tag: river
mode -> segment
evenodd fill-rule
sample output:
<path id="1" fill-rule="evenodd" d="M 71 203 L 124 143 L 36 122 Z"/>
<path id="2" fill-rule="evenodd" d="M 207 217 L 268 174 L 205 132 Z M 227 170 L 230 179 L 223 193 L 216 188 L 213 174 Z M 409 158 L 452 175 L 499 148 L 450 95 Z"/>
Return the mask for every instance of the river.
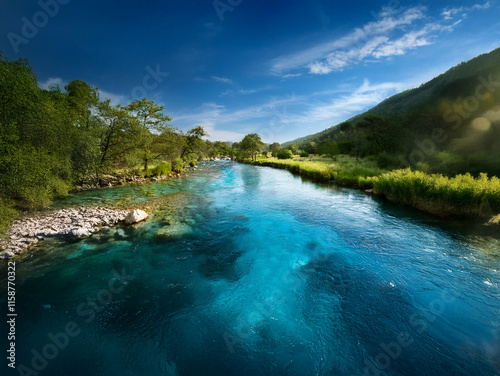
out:
<path id="1" fill-rule="evenodd" d="M 182 234 L 172 239 L 155 236 L 160 228 L 171 226 L 172 217 L 153 212 L 147 222 L 133 227 L 108 230 L 79 242 L 48 241 L 16 259 L 16 372 L 2 365 L 10 374 L 55 376 L 140 375 L 489 375 L 500 375 L 500 240 L 477 225 L 463 221 L 443 220 L 369 196 L 361 191 L 306 181 L 286 171 L 222 161 L 202 163 L 185 178 L 142 185 L 81 192 L 57 203 L 54 207 L 88 204 L 106 204 L 117 200 L 132 206 L 164 194 L 177 192 L 187 203 L 181 213 Z M 1 261 L 1 306 L 6 308 L 7 262 Z M 7 338 L 6 325 L 2 325 L 2 338 Z"/>

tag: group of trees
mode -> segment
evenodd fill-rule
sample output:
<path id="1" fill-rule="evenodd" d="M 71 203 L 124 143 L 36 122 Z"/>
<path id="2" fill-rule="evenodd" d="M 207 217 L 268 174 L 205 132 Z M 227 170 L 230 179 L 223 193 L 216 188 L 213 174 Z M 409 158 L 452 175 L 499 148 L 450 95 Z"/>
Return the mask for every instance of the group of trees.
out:
<path id="1" fill-rule="evenodd" d="M 392 154 L 402 151 L 405 146 L 406 135 L 407 131 L 397 120 L 375 115 L 365 115 L 358 123 L 344 122 L 335 127 L 335 132 L 329 133 L 327 137 L 319 138 L 317 141 L 305 140 L 299 143 L 299 147 L 310 154 L 316 154 L 327 155 L 350 154 L 357 157 L 376 156 L 389 153 Z M 292 145 L 296 148 L 299 148 L 292 143 L 288 147 Z"/>
<path id="2" fill-rule="evenodd" d="M 163 113 L 164 107 L 147 98 L 137 99 L 126 105 L 113 105 L 109 99 L 101 100 L 98 89 L 80 80 L 72 81 L 63 88 L 56 86 L 45 90 L 38 86 L 37 78 L 27 60 L 21 59 L 12 62 L 0 55 L 0 199 L 1 215 L 10 215 L 9 207 L 24 210 L 46 207 L 54 197 L 64 195 L 75 185 L 85 183 L 97 183 L 103 174 L 116 172 L 148 174 L 153 164 L 175 162 L 176 167 L 193 163 L 201 158 L 230 153 L 232 148 L 224 142 L 211 142 L 203 139 L 206 134 L 203 128 L 198 126 L 185 133 L 176 129 L 171 122 L 171 118 Z"/>

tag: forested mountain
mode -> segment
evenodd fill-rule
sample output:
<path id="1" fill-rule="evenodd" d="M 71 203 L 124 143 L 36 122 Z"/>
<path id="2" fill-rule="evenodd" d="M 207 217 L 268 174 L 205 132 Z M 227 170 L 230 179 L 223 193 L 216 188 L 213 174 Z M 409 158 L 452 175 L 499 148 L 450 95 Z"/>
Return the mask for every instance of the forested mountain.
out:
<path id="1" fill-rule="evenodd" d="M 450 174 L 469 172 L 476 174 L 484 172 L 500 176 L 500 48 L 491 52 L 462 63 L 417 88 L 405 91 L 387 99 L 371 109 L 350 119 L 342 124 L 338 124 L 319 133 L 295 140 L 285 144 L 296 143 L 299 148 L 312 152 L 323 151 L 357 153 L 362 156 L 376 155 L 381 165 L 388 167 L 405 167 L 409 165 L 432 171 Z"/>

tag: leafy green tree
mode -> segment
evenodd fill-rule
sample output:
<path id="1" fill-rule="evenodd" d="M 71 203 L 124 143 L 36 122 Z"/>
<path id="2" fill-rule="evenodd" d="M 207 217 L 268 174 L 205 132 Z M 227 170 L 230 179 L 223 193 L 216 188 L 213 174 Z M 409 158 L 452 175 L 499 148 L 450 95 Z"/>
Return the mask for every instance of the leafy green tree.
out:
<path id="1" fill-rule="evenodd" d="M 137 144 L 137 148 L 142 150 L 144 165 L 144 171 L 148 172 L 148 163 L 153 157 L 153 147 L 154 143 L 157 139 L 156 135 L 161 135 L 172 132 L 173 126 L 169 123 L 172 119 L 168 116 L 163 114 L 164 106 L 158 104 L 153 101 L 146 98 L 133 100 L 125 109 L 131 113 L 133 118 L 138 122 Z"/>
<path id="2" fill-rule="evenodd" d="M 203 137 L 207 136 L 207 134 L 203 127 L 197 126 L 187 132 L 184 141 L 184 146 L 180 155 L 181 159 L 188 160 L 192 158 L 198 159 L 204 155 L 207 150 L 206 145 L 202 138 Z"/>
<path id="3" fill-rule="evenodd" d="M 99 136 L 99 147 L 100 151 L 99 170 L 105 169 L 110 167 L 130 153 L 134 152 L 137 148 L 137 140 L 141 139 L 143 130 L 139 126 L 135 119 L 131 117 L 127 108 L 120 105 L 112 106 L 109 99 L 98 104 L 98 111 L 96 118 L 100 125 Z M 100 171 L 96 171 L 97 176 Z"/>
<path id="4" fill-rule="evenodd" d="M 299 153 L 299 149 L 297 145 L 293 143 L 287 146 L 288 151 L 289 150 L 295 155 Z"/>
<path id="5" fill-rule="evenodd" d="M 281 150 L 282 150 L 282 146 L 277 142 L 273 142 L 269 147 L 270 150 L 273 156 L 276 157 L 278 152 Z"/>
<path id="6" fill-rule="evenodd" d="M 255 160 L 255 157 L 256 153 L 262 149 L 264 145 L 259 135 L 255 133 L 251 134 L 249 134 L 244 137 L 239 146 L 242 150 L 250 152 L 250 153 L 252 160 Z"/>

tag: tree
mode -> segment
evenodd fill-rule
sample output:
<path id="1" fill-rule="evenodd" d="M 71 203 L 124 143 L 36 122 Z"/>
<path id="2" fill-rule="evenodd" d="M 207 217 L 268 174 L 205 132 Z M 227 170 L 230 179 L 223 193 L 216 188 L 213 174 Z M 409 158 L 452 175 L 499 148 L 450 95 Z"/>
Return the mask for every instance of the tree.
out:
<path id="1" fill-rule="evenodd" d="M 295 144 L 293 143 L 287 146 L 288 151 L 289 149 L 294 155 L 297 154 L 298 154 L 299 150 L 298 146 Z"/>
<path id="2" fill-rule="evenodd" d="M 100 170 L 112 164 L 126 155 L 136 150 L 137 145 L 136 141 L 141 132 L 138 125 L 130 115 L 126 107 L 120 105 L 112 106 L 109 99 L 98 104 L 98 112 L 95 120 L 99 122 L 99 144 L 100 154 L 99 167 L 95 174 L 98 176 Z"/>
<path id="3" fill-rule="evenodd" d="M 187 132 L 185 139 L 185 144 L 180 156 L 182 158 L 185 160 L 189 159 L 189 154 L 195 154 L 197 160 L 206 150 L 206 145 L 201 137 L 207 136 L 207 134 L 204 129 L 204 128 L 200 126 L 196 126 Z"/>
<path id="4" fill-rule="evenodd" d="M 340 124 L 339 127 L 340 130 L 343 134 L 345 141 L 350 142 L 354 128 L 353 124 L 352 123 L 347 121 Z"/>
<path id="5" fill-rule="evenodd" d="M 163 114 L 164 106 L 158 104 L 153 101 L 146 98 L 133 100 L 125 109 L 131 112 L 133 117 L 135 118 L 139 125 L 138 130 L 138 148 L 142 149 L 144 165 L 144 171 L 148 172 L 148 164 L 150 160 L 154 158 L 152 152 L 153 143 L 157 138 L 156 136 L 172 132 L 173 126 L 169 123 L 172 119 L 168 116 Z"/>
<path id="6" fill-rule="evenodd" d="M 259 135 L 255 133 L 251 134 L 249 134 L 244 137 L 239 146 L 242 150 L 246 151 L 250 151 L 252 160 L 255 160 L 255 155 L 264 145 Z"/>
<path id="7" fill-rule="evenodd" d="M 319 143 L 317 148 L 318 152 L 319 153 L 323 155 L 329 155 L 333 157 L 334 156 L 339 154 L 339 149 L 338 144 L 334 141 L 330 139 L 325 139 Z"/>
<path id="8" fill-rule="evenodd" d="M 278 152 L 281 150 L 282 150 L 282 146 L 277 142 L 273 142 L 269 147 L 270 150 L 273 156 L 276 157 Z"/>

